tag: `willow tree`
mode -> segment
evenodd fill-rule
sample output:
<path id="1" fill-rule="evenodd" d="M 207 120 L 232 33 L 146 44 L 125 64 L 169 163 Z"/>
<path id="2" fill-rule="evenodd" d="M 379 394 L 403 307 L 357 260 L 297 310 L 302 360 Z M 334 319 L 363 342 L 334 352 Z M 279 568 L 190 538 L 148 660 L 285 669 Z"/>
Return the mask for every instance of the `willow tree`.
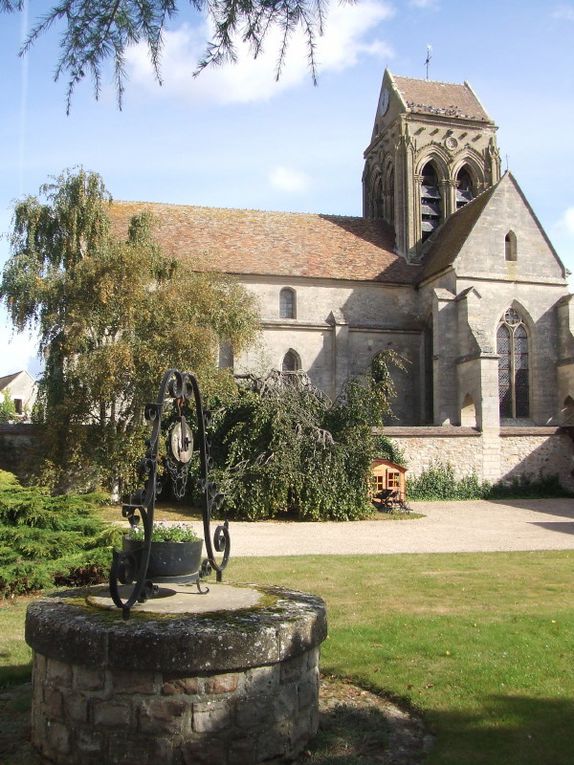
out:
<path id="1" fill-rule="evenodd" d="M 43 476 L 61 489 L 80 480 L 89 483 L 103 479 L 108 484 L 128 477 L 142 421 L 142 405 L 154 398 L 162 370 L 167 366 L 193 369 L 207 391 L 222 387 L 225 373 L 215 368 L 218 345 L 227 342 L 237 353 L 255 337 L 257 316 L 253 300 L 242 287 L 219 276 L 194 272 L 192 262 L 177 262 L 163 257 L 153 238 L 153 221 L 147 213 L 133 216 L 125 239 L 114 233 L 111 217 L 111 198 L 98 174 L 71 170 L 16 205 L 11 238 L 11 255 L 4 269 L 0 292 L 17 330 L 36 329 L 39 339 L 39 353 L 45 357 L 45 369 L 40 382 L 39 406 L 48 440 L 42 465 Z"/>

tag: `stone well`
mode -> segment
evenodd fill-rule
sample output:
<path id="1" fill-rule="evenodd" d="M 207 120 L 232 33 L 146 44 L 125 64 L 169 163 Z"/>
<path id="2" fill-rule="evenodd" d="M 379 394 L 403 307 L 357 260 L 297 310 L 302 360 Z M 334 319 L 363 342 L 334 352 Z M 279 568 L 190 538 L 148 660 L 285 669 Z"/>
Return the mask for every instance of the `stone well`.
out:
<path id="1" fill-rule="evenodd" d="M 106 591 L 73 591 L 37 601 L 29 605 L 26 622 L 26 639 L 33 650 L 32 742 L 46 758 L 60 764 L 193 765 L 204 763 L 215 765 L 285 762 L 298 755 L 318 728 L 319 646 L 326 636 L 326 615 L 323 601 L 319 597 L 278 588 L 212 584 L 209 595 L 200 595 L 191 588 L 182 587 L 169 597 L 154 599 L 136 607 L 128 621 L 122 620 L 121 611 L 110 609 Z"/>

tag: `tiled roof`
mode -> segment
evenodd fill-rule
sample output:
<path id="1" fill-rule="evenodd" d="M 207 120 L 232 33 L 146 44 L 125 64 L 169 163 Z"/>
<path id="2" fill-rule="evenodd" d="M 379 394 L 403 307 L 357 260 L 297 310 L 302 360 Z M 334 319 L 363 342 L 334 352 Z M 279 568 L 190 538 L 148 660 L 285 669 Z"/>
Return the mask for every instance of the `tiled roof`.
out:
<path id="1" fill-rule="evenodd" d="M 178 259 L 191 259 L 196 270 L 215 271 L 231 274 L 315 277 L 351 280 L 414 284 L 421 271 L 419 266 L 409 266 L 402 257 L 393 252 L 394 234 L 391 227 L 382 222 L 355 217 L 212 208 L 154 203 L 114 202 L 111 215 L 118 233 L 125 235 L 130 217 L 143 209 L 151 212 L 155 219 L 154 236 L 164 255 Z"/>
<path id="2" fill-rule="evenodd" d="M 426 244 L 428 248 L 423 258 L 423 274 L 421 278 L 425 279 L 451 266 L 463 245 L 498 186 L 496 183 L 449 217 L 433 234 Z"/>
<path id="3" fill-rule="evenodd" d="M 412 112 L 428 114 L 434 114 L 451 118 L 471 119 L 491 123 L 492 121 L 467 83 L 461 84 L 439 82 L 415 79 L 393 75 L 393 79 L 405 102 Z"/>

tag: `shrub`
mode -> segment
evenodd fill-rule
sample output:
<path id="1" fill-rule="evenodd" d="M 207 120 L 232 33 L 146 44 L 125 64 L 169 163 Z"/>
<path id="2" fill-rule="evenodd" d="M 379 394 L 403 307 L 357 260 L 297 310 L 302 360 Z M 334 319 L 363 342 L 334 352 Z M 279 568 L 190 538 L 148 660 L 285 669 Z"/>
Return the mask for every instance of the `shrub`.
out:
<path id="1" fill-rule="evenodd" d="M 401 466 L 407 467 L 407 461 L 403 451 L 400 448 L 395 441 L 382 434 L 376 436 L 376 456 L 380 458 L 387 459 Z"/>
<path id="2" fill-rule="evenodd" d="M 215 411 L 212 444 L 212 455 L 215 467 L 214 478 L 224 496 L 225 510 L 232 518 L 258 519 L 271 518 L 287 513 L 304 520 L 349 520 L 365 517 L 373 511 L 368 496 L 371 463 L 377 452 L 373 427 L 382 427 L 384 415 L 388 415 L 394 388 L 388 369 L 389 363 L 404 369 L 403 361 L 392 350 L 375 355 L 368 373 L 348 380 L 337 400 L 333 403 L 301 373 L 282 374 L 275 371 L 263 379 L 251 377 L 238 386 L 235 398 L 211 409 Z"/>
<path id="3" fill-rule="evenodd" d="M 12 422 L 16 417 L 16 410 L 15 405 L 8 391 L 4 390 L 0 397 L 0 424 Z"/>
<path id="4" fill-rule="evenodd" d="M 510 482 L 498 482 L 494 484 L 485 481 L 481 482 L 475 472 L 461 478 L 456 478 L 453 466 L 449 462 L 435 461 L 418 476 L 408 479 L 407 492 L 409 500 L 441 500 L 450 501 L 455 500 L 552 497 L 573 496 L 560 483 L 558 475 L 546 476 L 540 474 L 536 480 L 531 476 L 514 477 Z"/>
<path id="5" fill-rule="evenodd" d="M 111 548 L 119 532 L 108 527 L 96 514 L 96 507 L 106 499 L 103 494 L 50 496 L 45 488 L 22 486 L 12 474 L 0 470 L 0 596 L 8 596 L 46 588 L 59 584 L 74 584 L 105 580 L 111 560 Z"/>

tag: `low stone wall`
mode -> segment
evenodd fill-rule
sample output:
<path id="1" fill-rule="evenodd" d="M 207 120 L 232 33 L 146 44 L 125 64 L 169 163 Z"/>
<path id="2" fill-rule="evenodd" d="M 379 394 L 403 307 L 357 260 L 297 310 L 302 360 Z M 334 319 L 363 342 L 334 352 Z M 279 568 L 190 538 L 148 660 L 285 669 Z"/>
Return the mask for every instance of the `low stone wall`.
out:
<path id="1" fill-rule="evenodd" d="M 461 477 L 474 473 L 482 480 L 495 481 L 509 481 L 515 478 L 528 477 L 535 479 L 540 476 L 557 475 L 564 487 L 574 490 L 574 442 L 568 428 L 542 427 L 521 427 L 503 428 L 499 431 L 482 433 L 472 428 L 439 426 L 414 428 L 390 427 L 384 429 L 384 434 L 394 442 L 404 454 L 408 468 L 407 478 L 418 475 L 432 464 L 440 461 L 452 465 L 457 476 Z"/>
<path id="2" fill-rule="evenodd" d="M 391 439 L 398 447 L 404 455 L 408 469 L 407 477 L 418 475 L 426 469 L 437 462 L 450 463 L 454 468 L 456 473 L 461 477 L 473 473 L 482 474 L 482 441 L 480 432 L 470 428 L 440 427 L 432 427 L 409 428 L 403 427 L 386 427 L 383 432 L 385 436 Z"/>
<path id="3" fill-rule="evenodd" d="M 46 598 L 29 606 L 25 637 L 34 650 L 32 720 L 32 743 L 47 759 L 62 765 L 158 765 L 219 765 L 287 762 L 301 752 L 318 728 L 319 645 L 326 636 L 326 616 L 322 599 L 275 588 L 260 588 L 269 602 L 263 607 L 236 611 L 177 616 L 139 614 L 124 622 L 119 611 L 102 613 L 84 606 L 80 598 Z"/>
<path id="4" fill-rule="evenodd" d="M 561 429 L 556 429 L 549 435 L 540 434 L 534 429 L 521 432 L 516 429 L 501 429 L 501 451 L 500 455 L 501 473 L 506 480 L 527 476 L 536 477 L 540 475 L 558 475 L 563 485 L 574 490 L 574 444 L 568 433 Z"/>
<path id="5" fill-rule="evenodd" d="M 28 423 L 20 423 L 16 424 L 0 424 L 0 469 L 12 472 L 21 477 L 26 473 L 27 466 L 33 457 L 34 449 L 40 430 L 37 425 Z"/>

